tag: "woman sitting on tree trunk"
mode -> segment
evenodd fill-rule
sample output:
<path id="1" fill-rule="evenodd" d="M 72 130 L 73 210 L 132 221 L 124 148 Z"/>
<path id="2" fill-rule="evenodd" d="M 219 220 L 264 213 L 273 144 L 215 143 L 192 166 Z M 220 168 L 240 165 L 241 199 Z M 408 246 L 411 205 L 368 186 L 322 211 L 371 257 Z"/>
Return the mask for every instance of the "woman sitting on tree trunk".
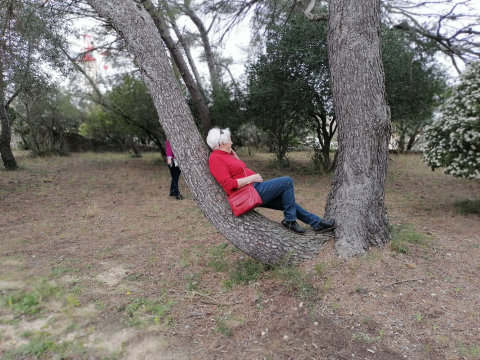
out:
<path id="1" fill-rule="evenodd" d="M 298 205 L 295 201 L 293 180 L 289 177 L 281 177 L 266 181 L 263 181 L 262 177 L 246 167 L 245 163 L 241 161 L 235 152 L 232 148 L 231 134 L 229 129 L 212 128 L 209 132 L 207 138 L 207 142 L 213 151 L 210 156 L 209 161 L 210 172 L 224 189 L 228 196 L 232 195 L 234 191 L 252 183 L 262 201 L 261 207 L 284 211 L 284 220 L 280 223 L 287 228 L 299 234 L 305 233 L 305 229 L 299 226 L 296 220 L 298 219 L 311 226 L 315 232 L 320 233 L 333 229 L 335 224 L 335 219 L 323 220 L 316 215 L 308 212 Z"/>

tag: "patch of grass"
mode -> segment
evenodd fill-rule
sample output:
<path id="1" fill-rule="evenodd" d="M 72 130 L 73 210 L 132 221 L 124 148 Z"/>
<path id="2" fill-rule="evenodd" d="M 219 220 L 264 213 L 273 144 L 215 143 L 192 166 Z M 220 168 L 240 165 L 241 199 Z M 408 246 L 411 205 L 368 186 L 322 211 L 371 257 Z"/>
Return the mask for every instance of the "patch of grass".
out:
<path id="1" fill-rule="evenodd" d="M 63 275 L 65 274 L 79 271 L 80 270 L 67 266 L 60 266 L 51 270 L 51 276 L 54 278 L 58 278 Z"/>
<path id="2" fill-rule="evenodd" d="M 314 269 L 318 276 L 321 277 L 323 276 L 326 268 L 327 267 L 325 263 L 319 262 L 321 263 L 317 263 L 314 267 Z"/>
<path id="3" fill-rule="evenodd" d="M 26 356 L 34 356 L 38 358 L 55 351 L 58 346 L 49 333 L 37 332 L 33 337 L 28 343 L 17 348 L 13 350 L 7 352 L 2 355 L 2 359 L 8 360 L 20 358 Z"/>
<path id="4" fill-rule="evenodd" d="M 381 336 L 377 337 L 371 337 L 370 335 L 361 333 L 362 334 L 353 334 L 352 337 L 363 341 L 367 344 L 369 344 L 373 342 L 381 340 Z"/>
<path id="5" fill-rule="evenodd" d="M 106 309 L 107 305 L 104 304 L 102 300 L 98 299 L 96 300 L 95 301 L 95 309 L 98 310 L 102 310 Z"/>
<path id="6" fill-rule="evenodd" d="M 197 274 L 188 274 L 190 275 L 186 275 L 185 277 L 187 281 L 186 287 L 187 291 L 194 291 L 198 289 L 199 279 L 200 281 L 200 276 Z"/>
<path id="7" fill-rule="evenodd" d="M 364 324 L 368 324 L 372 321 L 372 317 L 370 316 L 365 316 L 364 318 L 363 316 L 362 323 Z"/>
<path id="8" fill-rule="evenodd" d="M 332 285 L 331 286 L 332 278 L 330 277 L 325 280 L 321 290 L 325 293 L 329 291 L 330 290 Z"/>
<path id="9" fill-rule="evenodd" d="M 161 318 L 165 316 L 170 309 L 173 304 L 173 301 L 167 301 L 162 297 L 156 300 L 147 299 L 143 297 L 138 298 L 134 299 L 124 309 L 127 315 L 126 323 L 131 326 L 140 327 L 144 325 L 149 319 L 153 319 L 153 323 L 159 323 Z"/>
<path id="10" fill-rule="evenodd" d="M 224 286 L 228 289 L 230 289 L 236 284 L 246 284 L 257 281 L 263 272 L 268 269 L 268 266 L 252 258 L 248 258 L 247 260 L 239 260 L 233 263 L 233 269 L 229 273 L 229 278 L 228 282 L 224 282 Z"/>
<path id="11" fill-rule="evenodd" d="M 476 346 L 477 345 L 472 345 L 469 347 L 468 348 L 464 346 L 462 342 L 461 342 L 457 348 L 457 352 L 462 355 L 471 358 L 476 358 L 479 354 L 480 356 L 480 347 Z"/>
<path id="12" fill-rule="evenodd" d="M 16 294 L 6 295 L 3 301 L 3 305 L 13 310 L 16 314 L 21 315 L 32 315 L 40 312 L 41 308 L 38 297 L 34 294 L 30 293 L 24 293 L 23 292 Z"/>
<path id="13" fill-rule="evenodd" d="M 215 319 L 217 325 L 215 329 L 215 331 L 220 333 L 226 337 L 230 337 L 232 334 L 232 329 L 227 325 L 226 321 L 222 319 L 223 318 L 217 316 Z"/>
<path id="14" fill-rule="evenodd" d="M 210 258 L 206 264 L 207 266 L 212 267 L 218 272 L 224 272 L 229 268 L 229 264 L 226 255 L 228 244 L 226 243 L 222 243 L 218 245 L 210 247 L 208 251 L 210 255 Z"/>
<path id="15" fill-rule="evenodd" d="M 480 214 L 480 200 L 476 200 L 470 201 L 472 200 L 467 200 L 465 201 L 460 201 L 455 203 L 454 206 L 456 207 L 457 213 L 462 215 L 467 214 Z"/>
<path id="16" fill-rule="evenodd" d="M 309 276 L 301 269 L 291 266 L 278 266 L 280 267 L 275 267 L 271 273 L 272 277 L 280 280 L 287 290 L 291 292 L 296 296 L 300 298 L 304 301 L 311 302 L 320 299 L 319 291 L 311 284 L 308 281 Z"/>
<path id="17" fill-rule="evenodd" d="M 0 299 L 0 302 L 7 308 L 11 309 L 16 315 L 33 315 L 39 313 L 43 307 L 42 304 L 50 299 L 50 298 L 55 297 L 62 291 L 54 286 L 46 279 L 42 278 L 35 285 L 31 291 L 17 291 L 3 295 Z"/>
<path id="18" fill-rule="evenodd" d="M 79 302 L 77 295 L 73 293 L 67 293 L 65 296 L 65 301 L 68 306 L 71 307 L 79 306 L 80 305 Z"/>
<path id="19" fill-rule="evenodd" d="M 423 317 L 419 314 L 421 313 L 416 313 L 415 317 L 417 321 L 417 322 L 421 322 Z"/>
<path id="20" fill-rule="evenodd" d="M 131 281 L 135 281 L 139 279 L 142 275 L 143 274 L 131 273 L 133 274 L 129 274 L 126 278 L 127 278 L 127 280 Z"/>
<path id="21" fill-rule="evenodd" d="M 32 337 L 35 333 L 32 331 L 27 330 L 27 331 L 22 332 L 20 335 L 20 337 L 24 338 L 28 338 Z"/>
<path id="22" fill-rule="evenodd" d="M 392 236 L 392 240 L 390 244 L 391 250 L 400 253 L 409 254 L 411 251 L 411 245 L 414 244 L 424 247 L 429 246 L 432 240 L 427 235 L 422 233 L 416 232 L 413 226 L 407 224 L 405 225 L 394 225 L 391 230 Z"/>
<path id="23" fill-rule="evenodd" d="M 53 359 L 76 358 L 87 358 L 86 356 L 89 351 L 80 340 L 66 341 L 57 341 L 54 336 L 47 332 L 43 332 L 39 331 L 32 334 L 28 343 L 2 354 L 2 360 L 9 360 L 31 358 Z"/>

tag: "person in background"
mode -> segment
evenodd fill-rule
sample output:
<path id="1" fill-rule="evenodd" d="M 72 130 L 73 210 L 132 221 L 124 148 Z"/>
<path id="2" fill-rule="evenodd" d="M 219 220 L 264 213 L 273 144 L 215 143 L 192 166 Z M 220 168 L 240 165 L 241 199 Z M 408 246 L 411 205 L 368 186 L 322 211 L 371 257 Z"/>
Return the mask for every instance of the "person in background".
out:
<path id="1" fill-rule="evenodd" d="M 244 162 L 240 160 L 232 147 L 231 135 L 229 129 L 221 129 L 216 127 L 210 130 L 207 137 L 207 143 L 213 151 L 210 156 L 209 161 L 210 172 L 224 189 L 227 195 L 231 195 L 235 190 L 252 183 L 258 193 L 262 201 L 262 207 L 283 211 L 284 215 L 284 220 L 280 222 L 283 226 L 296 233 L 301 234 L 305 233 L 305 230 L 297 224 L 297 219 L 311 226 L 316 233 L 321 233 L 335 229 L 335 219 L 324 220 L 312 213 L 310 213 L 298 205 L 295 200 L 293 180 L 289 177 L 281 177 L 265 181 L 263 180 L 262 176 L 247 168 Z"/>
<path id="2" fill-rule="evenodd" d="M 169 196 L 174 196 L 178 200 L 183 200 L 183 196 L 181 195 L 179 190 L 178 183 L 181 171 L 176 160 L 168 140 L 166 140 L 165 145 L 167 160 L 167 164 L 168 164 L 172 179 L 171 181 L 170 192 Z"/>

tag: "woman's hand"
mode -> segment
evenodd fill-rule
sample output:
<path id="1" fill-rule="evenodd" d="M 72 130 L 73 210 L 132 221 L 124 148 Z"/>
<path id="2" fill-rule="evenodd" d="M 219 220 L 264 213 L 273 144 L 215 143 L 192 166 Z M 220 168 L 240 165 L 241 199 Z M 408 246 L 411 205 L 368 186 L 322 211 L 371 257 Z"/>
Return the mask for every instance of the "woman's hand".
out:
<path id="1" fill-rule="evenodd" d="M 256 183 L 256 182 L 260 183 L 263 182 L 263 178 L 259 174 L 255 174 L 250 176 L 249 177 L 251 181 L 251 183 Z"/>
<path id="2" fill-rule="evenodd" d="M 255 174 L 244 178 L 238 179 L 237 178 L 238 185 L 237 189 L 239 189 L 243 187 L 252 183 L 259 182 L 263 182 L 263 178 L 259 174 Z"/>
<path id="3" fill-rule="evenodd" d="M 170 165 L 172 164 L 172 158 L 168 157 L 167 160 L 167 164 Z"/>

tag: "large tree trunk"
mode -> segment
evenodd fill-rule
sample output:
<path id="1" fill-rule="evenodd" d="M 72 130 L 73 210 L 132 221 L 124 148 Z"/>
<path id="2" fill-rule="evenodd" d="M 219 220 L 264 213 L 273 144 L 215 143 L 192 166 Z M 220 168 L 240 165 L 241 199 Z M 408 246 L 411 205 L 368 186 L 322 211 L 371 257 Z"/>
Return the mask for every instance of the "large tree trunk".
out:
<path id="1" fill-rule="evenodd" d="M 388 145 L 391 129 L 389 109 L 386 100 L 383 68 L 380 50 L 380 0 L 331 0 L 329 8 L 329 29 L 328 34 L 329 60 L 336 119 L 338 126 L 338 161 L 326 208 L 327 216 L 335 218 L 337 222 L 335 247 L 338 254 L 343 257 L 352 256 L 364 252 L 372 246 L 385 244 L 389 237 L 388 221 L 384 200 L 385 196 L 384 191 L 388 157 Z"/>
<path id="2" fill-rule="evenodd" d="M 162 126 L 165 130 L 174 152 L 179 161 L 185 179 L 195 200 L 203 213 L 226 238 L 245 253 L 265 263 L 277 263 L 286 257 L 292 262 L 309 260 L 316 255 L 331 235 L 315 235 L 311 231 L 303 236 L 292 233 L 282 228 L 279 224 L 265 218 L 254 211 L 237 218 L 232 213 L 224 191 L 209 172 L 208 163 L 209 152 L 196 127 L 192 116 L 175 78 L 160 37 L 150 16 L 142 6 L 130 0 L 87 0 L 90 5 L 98 11 L 100 15 L 106 17 L 108 21 L 124 39 L 130 52 L 134 55 L 144 79 L 156 106 Z"/>
<path id="3" fill-rule="evenodd" d="M 187 65 L 184 60 L 183 56 L 175 41 L 171 38 L 165 19 L 158 9 L 155 8 L 150 0 L 141 0 L 150 14 L 159 32 L 161 37 L 169 51 L 175 63 L 178 68 L 186 86 L 193 100 L 201 118 L 203 134 L 206 137 L 212 125 L 209 110 L 203 97 Z"/>
<path id="4" fill-rule="evenodd" d="M 18 167 L 17 163 L 11 149 L 11 129 L 9 117 L 8 112 L 4 105 L 5 103 L 3 94 L 0 90 L 0 117 L 1 123 L 0 146 L 0 151 L 2 159 L 4 165 L 6 170 L 16 170 Z"/>
<path id="5" fill-rule="evenodd" d="M 4 88 L 3 67 L 0 58 L 0 120 L 1 124 L 0 143 L 0 151 L 2 160 L 6 170 L 16 170 L 18 167 L 17 163 L 11 149 L 11 128 L 9 116 L 5 98 Z"/>

